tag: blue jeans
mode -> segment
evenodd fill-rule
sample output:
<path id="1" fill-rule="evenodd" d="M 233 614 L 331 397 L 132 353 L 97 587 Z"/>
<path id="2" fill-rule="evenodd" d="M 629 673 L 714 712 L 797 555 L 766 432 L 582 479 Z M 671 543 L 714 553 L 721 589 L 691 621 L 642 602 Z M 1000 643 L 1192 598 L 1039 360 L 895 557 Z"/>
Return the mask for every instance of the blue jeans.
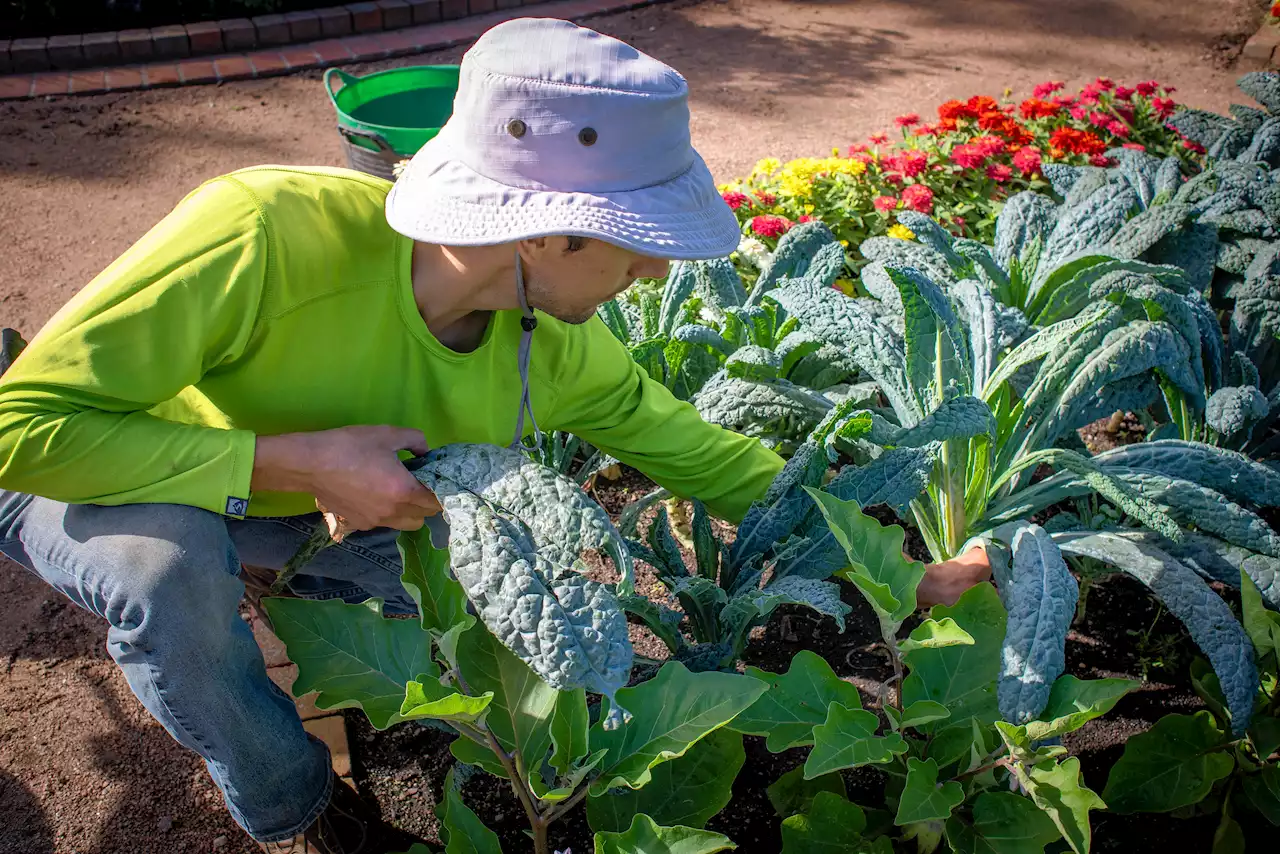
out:
<path id="1" fill-rule="evenodd" d="M 279 570 L 320 520 L 320 516 L 235 520 L 193 507 L 162 504 L 116 506 L 70 505 L 34 496 L 0 491 L 0 552 L 30 570 L 80 606 L 108 620 L 107 647 L 135 695 L 176 740 L 203 757 L 236 822 L 263 843 L 289 839 L 311 824 L 328 803 L 332 781 L 327 747 L 304 731 L 292 700 L 271 681 L 250 629 L 237 612 L 245 588 L 238 577 L 241 563 Z M 402 587 L 395 531 L 384 529 L 350 535 L 342 544 L 325 549 L 294 579 L 293 591 L 308 598 L 385 599 L 387 613 L 412 613 L 416 607 Z"/>

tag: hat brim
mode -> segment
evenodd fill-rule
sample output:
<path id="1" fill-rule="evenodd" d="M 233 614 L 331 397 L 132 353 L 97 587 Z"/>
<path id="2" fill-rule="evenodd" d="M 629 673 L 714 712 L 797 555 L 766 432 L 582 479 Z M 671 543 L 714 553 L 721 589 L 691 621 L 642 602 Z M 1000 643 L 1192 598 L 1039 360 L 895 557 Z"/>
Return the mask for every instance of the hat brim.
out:
<path id="1" fill-rule="evenodd" d="M 430 141 L 415 155 L 387 196 L 385 211 L 388 223 L 396 232 L 420 242 L 457 246 L 493 245 L 540 236 L 571 235 L 596 238 L 650 256 L 673 260 L 696 260 L 726 257 L 737 248 L 742 234 L 736 216 L 721 197 L 703 160 L 695 154 L 690 169 L 668 182 L 635 190 L 612 193 L 590 193 L 524 189 L 507 186 L 477 173 L 455 156 L 445 133 Z"/>

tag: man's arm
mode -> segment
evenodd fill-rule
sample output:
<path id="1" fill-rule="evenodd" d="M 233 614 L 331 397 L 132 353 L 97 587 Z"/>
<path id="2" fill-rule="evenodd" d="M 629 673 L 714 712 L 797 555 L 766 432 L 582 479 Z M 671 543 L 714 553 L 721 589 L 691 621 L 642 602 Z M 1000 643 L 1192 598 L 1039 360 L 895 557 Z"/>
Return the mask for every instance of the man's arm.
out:
<path id="1" fill-rule="evenodd" d="M 263 222 L 252 199 L 234 183 L 221 179 L 198 188 L 57 313 L 0 380 L 0 487 L 68 502 L 114 504 L 151 502 L 180 503 L 241 516 L 250 490 L 255 440 L 251 432 L 169 422 L 146 412 L 241 353 L 251 337 L 271 253 Z"/>
<path id="2" fill-rule="evenodd" d="M 551 427 L 572 432 L 641 471 L 678 496 L 701 498 L 718 517 L 737 523 L 753 501 L 763 496 L 770 482 L 783 466 L 783 459 L 755 440 L 704 422 L 692 405 L 676 399 L 663 385 L 652 380 L 597 317 L 570 335 L 566 363 L 558 382 L 558 392 Z"/>

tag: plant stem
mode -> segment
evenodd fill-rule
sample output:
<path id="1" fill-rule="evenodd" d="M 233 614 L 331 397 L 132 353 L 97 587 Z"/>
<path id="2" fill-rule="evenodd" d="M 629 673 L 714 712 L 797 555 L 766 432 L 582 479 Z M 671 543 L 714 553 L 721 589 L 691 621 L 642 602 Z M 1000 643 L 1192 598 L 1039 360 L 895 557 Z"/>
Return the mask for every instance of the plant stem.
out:
<path id="1" fill-rule="evenodd" d="M 541 827 L 543 835 L 543 847 L 536 849 L 537 854 L 545 854 L 545 820 L 538 811 L 532 795 L 513 759 L 513 754 L 507 752 L 501 745 L 491 731 L 486 729 L 487 743 L 493 753 L 498 757 L 510 779 L 513 790 L 517 796 L 536 835 Z"/>
<path id="2" fill-rule="evenodd" d="M 550 854 L 550 848 L 548 838 L 549 823 L 541 820 L 533 823 L 533 834 L 534 850 L 535 854 Z"/>
<path id="3" fill-rule="evenodd" d="M 959 774 L 953 779 L 958 780 L 977 775 L 996 768 L 1001 767 L 1009 768 L 1013 760 L 1010 755 L 1005 755 L 1000 758 L 992 762 L 974 769 Z"/>
<path id="4" fill-rule="evenodd" d="M 592 778 L 584 782 L 578 790 L 571 797 L 560 803 L 553 806 L 547 811 L 545 820 L 549 823 L 561 817 L 575 806 L 587 796 L 591 782 L 596 778 Z"/>
<path id="5" fill-rule="evenodd" d="M 881 631 L 894 671 L 893 683 L 895 687 L 888 694 L 888 701 L 895 710 L 901 711 L 901 688 L 904 675 L 900 652 L 896 638 L 897 625 L 887 621 L 881 618 Z"/>

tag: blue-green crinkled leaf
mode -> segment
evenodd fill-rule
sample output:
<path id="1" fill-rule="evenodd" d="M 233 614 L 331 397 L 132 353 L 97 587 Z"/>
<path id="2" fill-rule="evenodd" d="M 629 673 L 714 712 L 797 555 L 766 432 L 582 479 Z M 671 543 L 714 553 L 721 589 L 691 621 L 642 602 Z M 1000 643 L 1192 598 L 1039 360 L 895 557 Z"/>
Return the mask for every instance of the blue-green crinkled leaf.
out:
<path id="1" fill-rule="evenodd" d="M 845 632 L 845 617 L 852 609 L 842 601 L 839 586 L 831 582 L 794 575 L 775 579 L 751 598 L 762 616 L 767 618 L 777 606 L 785 604 L 803 605 L 834 619 L 840 632 Z"/>
<path id="2" fill-rule="evenodd" d="M 1076 206 L 1065 205 L 1059 213 L 1053 229 L 1046 238 L 1044 252 L 1036 279 L 1042 282 L 1049 272 L 1080 251 L 1106 242 L 1123 226 L 1130 214 L 1140 203 L 1137 192 L 1123 178 L 1117 177 Z"/>
<path id="3" fill-rule="evenodd" d="M 1053 540 L 1064 553 L 1100 560 L 1115 566 L 1146 584 L 1174 615 L 1179 618 L 1214 667 L 1232 715 L 1232 728 L 1237 735 L 1242 734 L 1249 724 L 1258 683 L 1253 649 L 1247 635 L 1226 604 L 1193 571 L 1171 556 L 1126 533 L 1079 532 L 1054 535 Z"/>
<path id="4" fill-rule="evenodd" d="M 687 324 L 679 327 L 671 334 L 673 340 L 710 347 L 723 354 L 727 355 L 733 351 L 733 347 L 717 332 L 707 327 L 696 324 Z"/>
<path id="5" fill-rule="evenodd" d="M 1138 258 L 1165 236 L 1180 231 L 1192 217 L 1192 206 L 1187 203 L 1169 203 L 1149 208 L 1126 222 L 1110 239 L 1104 248 L 1107 253 L 1123 259 Z"/>
<path id="6" fill-rule="evenodd" d="M 1157 195 L 1162 194 L 1171 195 L 1176 192 L 1182 183 L 1181 164 L 1178 158 L 1170 156 L 1162 161 L 1156 176 L 1155 188 Z"/>
<path id="7" fill-rule="evenodd" d="M 413 474 L 437 494 L 450 527 L 450 557 L 452 570 L 490 632 L 557 691 L 581 687 L 609 697 L 629 679 L 632 656 L 625 618 L 610 588 L 575 571 L 582 551 L 589 549 L 609 552 L 623 575 L 622 593 L 630 593 L 634 571 L 622 540 L 605 513 L 570 480 L 512 450 L 485 445 L 454 444 L 430 452 Z M 626 715 L 621 710 L 614 726 Z"/>
<path id="8" fill-rule="evenodd" d="M 1280 611 L 1280 559 L 1256 553 L 1214 537 L 1194 532 L 1186 532 L 1181 543 L 1175 543 L 1153 535 L 1152 544 L 1175 557 L 1208 580 L 1216 581 L 1238 588 L 1240 581 L 1239 573 L 1242 569 L 1248 574 L 1270 607 Z"/>
<path id="9" fill-rule="evenodd" d="M 940 383 L 939 376 L 968 382 L 971 376 L 966 343 L 957 317 L 949 300 L 938 285 L 916 269 L 888 267 L 887 273 L 898 288 L 904 308 L 906 373 L 909 386 L 922 413 L 941 402 L 945 389 Z"/>
<path id="10" fill-rule="evenodd" d="M 1245 150 L 1239 153 L 1238 158 L 1244 162 L 1265 163 L 1274 168 L 1280 155 L 1280 118 L 1270 118 L 1254 133 Z M 1249 138 L 1242 130 L 1241 134 L 1245 139 Z"/>
<path id="11" fill-rule="evenodd" d="M 973 276 L 981 281 L 990 289 L 1002 292 L 1010 283 L 1007 271 L 1001 268 L 990 248 L 974 240 L 963 238 L 958 238 L 953 241 L 954 249 L 965 261 L 972 265 Z"/>
<path id="12" fill-rule="evenodd" d="M 753 381 L 766 381 L 778 379 L 782 371 L 782 358 L 771 350 L 753 345 L 748 345 L 735 351 L 725 362 L 725 369 L 728 375 Z"/>
<path id="13" fill-rule="evenodd" d="M 1132 187 L 1138 192 L 1140 203 L 1144 209 L 1151 205 L 1157 192 L 1155 184 L 1161 160 L 1145 152 L 1120 147 L 1108 150 L 1103 155 L 1115 161 L 1114 169 L 1122 174 Z"/>
<path id="14" fill-rule="evenodd" d="M 843 248 L 825 224 L 819 221 L 813 221 L 795 226 L 782 237 L 766 270 L 757 280 L 748 299 L 749 304 L 758 305 L 763 295 L 774 289 L 784 279 L 799 279 L 807 277 L 828 288 L 838 276 L 843 263 Z M 839 265 L 835 263 L 838 255 Z"/>
<path id="15" fill-rule="evenodd" d="M 984 434 L 994 435 L 996 427 L 995 419 L 988 404 L 972 396 L 953 396 L 943 401 L 940 406 L 915 425 L 908 428 L 899 427 L 867 409 L 853 412 L 843 428 L 838 427 L 836 431 L 847 438 L 864 438 L 883 447 L 923 447 L 932 443 L 955 439 L 965 439 Z"/>
<path id="16" fill-rule="evenodd" d="M 1205 222 L 1197 222 L 1180 232 L 1167 235 L 1144 253 L 1145 259 L 1154 264 L 1177 266 L 1186 271 L 1191 287 L 1198 291 L 1207 291 L 1212 280 L 1218 248 L 1218 230 L 1215 225 Z"/>
<path id="17" fill-rule="evenodd" d="M 630 323 L 616 299 L 611 299 L 597 308 L 597 314 L 617 339 L 624 344 L 629 344 L 631 337 Z"/>
<path id="18" fill-rule="evenodd" d="M 1232 386 L 1219 389 L 1208 400 L 1205 413 L 1205 421 L 1213 430 L 1225 437 L 1246 434 L 1253 426 L 1269 414 L 1270 407 L 1266 397 L 1259 389 L 1253 386 Z"/>
<path id="19" fill-rule="evenodd" d="M 953 237 L 931 218 L 923 214 L 910 210 L 902 210 L 895 215 L 898 221 L 912 231 L 919 242 L 931 248 L 944 258 L 957 278 L 967 274 L 971 265 L 967 260 L 955 251 Z"/>
<path id="20" fill-rule="evenodd" d="M 690 401 L 706 421 L 749 436 L 764 437 L 800 438 L 807 434 L 831 408 L 831 403 L 820 395 L 783 380 L 755 382 L 721 373 L 711 379 Z"/>
<path id="21" fill-rule="evenodd" d="M 879 322 L 857 302 L 832 289 L 805 282 L 789 284 L 770 293 L 770 299 L 780 305 L 805 328 L 848 354 L 862 370 L 878 383 L 896 411 L 916 414 L 912 420 L 918 420 L 920 414 L 908 388 L 905 364 L 905 346 L 900 335 Z"/>
<path id="22" fill-rule="evenodd" d="M 1081 177 L 1089 171 L 1089 167 L 1079 167 L 1056 163 L 1045 163 L 1041 171 L 1044 176 L 1050 183 L 1054 192 L 1060 196 L 1066 197 Z"/>
<path id="23" fill-rule="evenodd" d="M 1219 160 L 1227 160 L 1241 156 L 1249 146 L 1250 136 L 1243 128 L 1233 126 L 1223 133 L 1207 151 L 1207 155 L 1210 159 Z"/>
<path id="24" fill-rule="evenodd" d="M 1020 724 L 1036 719 L 1047 703 L 1053 683 L 1065 668 L 1065 639 L 1076 610 L 1078 586 L 1050 535 L 1037 524 L 1019 529 L 1012 542 L 1012 587 L 1005 597 L 1009 614 L 1002 654 L 1002 667 L 998 687 L 998 698 L 1002 720 Z"/>
<path id="25" fill-rule="evenodd" d="M 860 272 L 860 280 L 865 290 L 882 303 L 884 309 L 891 312 L 902 313 L 901 299 L 896 287 L 888 276 L 886 263 L 882 261 L 872 261 Z"/>
<path id="26" fill-rule="evenodd" d="M 816 486 L 826 471 L 826 461 L 821 449 L 809 442 L 800 447 L 774 479 L 764 497 L 751 505 L 738 528 L 735 541 L 730 548 L 730 568 L 736 570 L 765 552 L 793 531 L 805 516 L 814 509 L 813 503 L 804 490 L 804 486 Z"/>
<path id="27" fill-rule="evenodd" d="M 695 262 L 683 261 L 676 261 L 672 266 L 662 292 L 660 308 L 659 332 L 669 336 L 678 325 L 683 305 L 693 294 L 695 287 Z"/>
<path id="28" fill-rule="evenodd" d="M 859 247 L 859 252 L 870 261 L 881 261 L 888 267 L 911 268 L 919 271 L 934 281 L 941 283 L 949 283 L 958 280 L 953 268 L 946 258 L 932 247 L 921 243 L 883 236 L 867 238 Z"/>
<path id="29" fill-rule="evenodd" d="M 747 296 L 740 277 L 732 262 L 727 257 L 713 260 L 696 262 L 694 269 L 695 277 L 695 291 L 703 300 L 705 305 L 714 313 L 721 315 L 729 308 L 745 305 Z"/>
<path id="30" fill-rule="evenodd" d="M 1230 104 L 1228 108 L 1229 113 L 1241 127 L 1251 134 L 1255 132 L 1269 116 L 1267 112 L 1248 106 L 1237 104 Z"/>
<path id="31" fill-rule="evenodd" d="M 1223 240 L 1220 245 L 1216 261 L 1218 269 L 1238 275 L 1244 275 L 1259 252 L 1269 246 L 1269 242 L 1255 238 L 1241 237 L 1229 240 Z"/>
<path id="32" fill-rule="evenodd" d="M 1236 127 L 1236 123 L 1230 118 L 1208 111 L 1183 107 L 1166 121 L 1167 125 L 1193 141 L 1207 148 L 1213 146 L 1221 136 Z"/>
<path id="33" fill-rule="evenodd" d="M 1237 86 L 1244 92 L 1264 107 L 1272 114 L 1280 113 L 1280 74 L 1268 71 L 1266 72 L 1251 72 L 1245 74 L 1237 80 Z"/>

